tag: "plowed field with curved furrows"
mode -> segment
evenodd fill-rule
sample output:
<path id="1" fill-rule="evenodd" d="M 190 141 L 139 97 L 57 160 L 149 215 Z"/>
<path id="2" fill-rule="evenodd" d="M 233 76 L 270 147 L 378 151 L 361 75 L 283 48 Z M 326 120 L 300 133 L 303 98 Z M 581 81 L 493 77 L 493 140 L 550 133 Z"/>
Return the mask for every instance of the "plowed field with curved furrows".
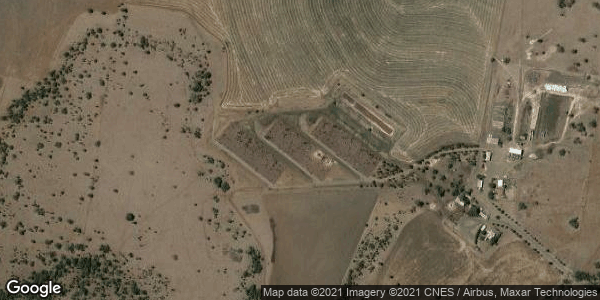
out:
<path id="1" fill-rule="evenodd" d="M 292 2 L 268 0 L 251 1 L 155 0 L 138 0 L 134 2 L 176 8 L 189 12 L 202 25 L 223 41 L 229 57 L 227 90 L 223 96 L 223 107 L 247 107 L 254 108 L 268 106 L 271 95 L 285 91 L 305 91 L 311 98 L 316 91 L 326 92 L 330 87 L 326 82 L 341 71 L 362 90 L 376 92 L 391 99 L 387 112 L 401 124 L 407 124 L 406 135 L 397 141 L 395 152 L 402 152 L 413 158 L 449 143 L 467 142 L 477 137 L 479 124 L 482 118 L 487 94 L 487 78 L 494 38 L 502 13 L 504 1 L 409 1 L 405 0 L 369 1 L 298 1 Z M 419 115 L 403 121 L 407 105 Z"/>

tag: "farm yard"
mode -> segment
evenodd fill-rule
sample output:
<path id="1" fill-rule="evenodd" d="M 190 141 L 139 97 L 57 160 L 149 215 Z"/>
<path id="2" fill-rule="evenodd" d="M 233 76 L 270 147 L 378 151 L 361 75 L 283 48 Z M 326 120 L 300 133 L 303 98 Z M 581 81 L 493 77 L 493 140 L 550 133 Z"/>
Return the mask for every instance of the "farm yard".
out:
<path id="1" fill-rule="evenodd" d="M 384 158 L 377 149 L 381 150 L 386 141 L 374 136 L 368 135 L 370 131 L 334 104 L 325 108 L 308 112 L 292 113 L 267 114 L 232 123 L 219 133 L 215 143 L 273 188 L 288 188 L 304 186 L 312 184 L 320 185 L 341 184 L 357 184 L 372 176 L 382 178 L 402 170 L 394 170 L 409 164 L 388 157 L 385 168 L 378 169 Z"/>

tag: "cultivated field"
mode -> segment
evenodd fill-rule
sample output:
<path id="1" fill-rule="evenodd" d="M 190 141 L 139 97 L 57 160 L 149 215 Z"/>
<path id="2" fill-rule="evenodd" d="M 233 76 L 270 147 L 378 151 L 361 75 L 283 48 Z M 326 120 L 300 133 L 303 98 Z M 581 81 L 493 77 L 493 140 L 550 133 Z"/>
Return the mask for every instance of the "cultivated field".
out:
<path id="1" fill-rule="evenodd" d="M 273 220 L 274 250 L 273 270 L 270 279 L 270 284 L 341 284 L 344 274 L 363 231 L 372 209 L 377 195 L 375 191 L 366 189 L 345 189 L 317 190 L 302 192 L 291 192 L 266 195 L 263 201 L 269 214 Z"/>
<path id="2" fill-rule="evenodd" d="M 388 112 L 398 123 L 407 124 L 409 134 L 398 142 L 396 151 L 405 153 L 409 159 L 433 151 L 436 147 L 455 142 L 457 138 L 462 142 L 472 141 L 478 133 L 477 127 L 482 118 L 487 90 L 488 69 L 494 39 L 504 2 L 459 1 L 455 2 L 435 1 L 413 2 L 378 1 L 358 2 L 330 2 L 314 1 L 298 2 L 293 5 L 275 5 L 271 1 L 245 2 L 186 0 L 137 0 L 136 2 L 184 9 L 194 15 L 198 21 L 224 40 L 229 55 L 228 86 L 222 105 L 232 107 L 259 107 L 268 105 L 272 95 L 305 90 L 307 97 L 311 98 L 332 88 L 327 83 L 341 73 L 364 92 L 374 91 L 390 98 L 389 102 L 379 104 L 390 108 Z M 408 123 L 403 119 L 408 109 L 417 112 L 416 123 Z"/>
<path id="3" fill-rule="evenodd" d="M 554 94 L 544 93 L 541 97 L 541 101 L 538 119 L 537 118 L 535 133 L 537 140 L 542 144 L 553 141 L 557 141 L 561 138 L 567 119 L 572 98 L 573 97 L 562 96 Z"/>
<path id="4" fill-rule="evenodd" d="M 270 125 L 269 130 L 265 135 L 265 139 L 267 139 L 297 162 L 311 174 L 322 180 L 323 180 L 329 171 L 333 166 L 337 162 L 316 145 L 311 139 L 301 132 L 296 120 L 286 120 L 285 117 L 279 117 Z"/>
<path id="5" fill-rule="evenodd" d="M 234 123 L 229 126 L 217 140 L 221 144 L 247 164 L 256 172 L 270 182 L 274 184 L 281 175 L 286 167 L 284 162 L 284 158 L 271 147 L 262 141 L 255 133 L 251 125 L 239 123 Z"/>
<path id="6" fill-rule="evenodd" d="M 320 120 L 311 133 L 313 136 L 324 144 L 343 160 L 349 163 L 352 167 L 367 177 L 371 174 L 382 160 L 381 156 L 376 152 L 372 150 L 360 139 L 342 125 L 331 119 L 330 116 L 324 115 Z"/>
<path id="7" fill-rule="evenodd" d="M 521 140 L 521 137 L 528 139 L 533 137 L 530 137 L 531 132 L 531 128 L 530 128 L 533 115 L 533 107 L 531 101 L 525 101 L 521 106 L 518 122 L 518 129 L 516 137 L 519 140 Z"/>

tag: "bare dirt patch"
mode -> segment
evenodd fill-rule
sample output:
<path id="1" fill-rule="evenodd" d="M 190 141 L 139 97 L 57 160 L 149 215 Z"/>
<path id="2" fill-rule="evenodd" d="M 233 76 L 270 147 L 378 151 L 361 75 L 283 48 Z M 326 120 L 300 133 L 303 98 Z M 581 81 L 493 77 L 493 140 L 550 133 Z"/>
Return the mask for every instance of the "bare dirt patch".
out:
<path id="1" fill-rule="evenodd" d="M 557 272 L 521 241 L 510 242 L 506 244 L 501 243 L 491 256 L 485 257 L 478 253 L 472 252 L 465 243 L 447 231 L 438 216 L 430 211 L 425 211 L 406 225 L 402 231 L 390 255 L 385 263 L 384 271 L 380 276 L 380 284 L 529 284 L 556 284 L 560 279 Z"/>
<path id="2" fill-rule="evenodd" d="M 461 242 L 450 235 L 445 231 L 440 218 L 435 212 L 425 211 L 406 225 L 400 234 L 392 252 L 385 263 L 386 267 L 380 284 L 458 284 L 467 278 L 470 267 L 469 257 L 461 248 Z"/>
<path id="3" fill-rule="evenodd" d="M 580 145 L 570 144 L 558 144 L 552 154 L 545 157 L 545 161 L 528 163 L 523 166 L 523 177 L 518 179 L 516 200 L 507 210 L 517 218 L 533 235 L 570 266 L 576 270 L 580 269 L 589 270 L 592 266 L 592 262 L 598 259 L 600 243 L 590 237 L 600 233 L 600 224 L 596 216 L 600 204 L 596 200 L 596 196 L 590 194 L 589 189 L 594 190 L 596 185 L 594 158 L 590 152 L 598 148 L 591 145 L 598 142 L 595 138 Z M 527 208 L 521 210 L 517 208 L 519 203 L 524 203 Z M 577 218 L 577 223 L 570 222 Z"/>
<path id="4" fill-rule="evenodd" d="M 540 259 L 538 255 L 522 242 L 519 241 L 510 243 L 499 247 L 492 256 L 482 262 L 466 284 L 488 285 L 494 284 L 519 285 L 536 284 L 540 285 L 549 284 L 557 284 L 561 278 L 554 269 L 546 263 Z"/>

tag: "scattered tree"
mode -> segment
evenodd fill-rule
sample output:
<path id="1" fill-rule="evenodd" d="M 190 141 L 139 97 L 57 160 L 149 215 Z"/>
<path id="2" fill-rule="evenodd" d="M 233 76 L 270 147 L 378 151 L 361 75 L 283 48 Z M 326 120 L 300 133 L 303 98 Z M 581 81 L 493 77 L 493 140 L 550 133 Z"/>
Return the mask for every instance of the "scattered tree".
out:
<path id="1" fill-rule="evenodd" d="M 480 208 L 479 207 L 475 205 L 471 205 L 470 210 L 469 208 L 468 214 L 469 216 L 474 217 L 478 216 L 480 212 Z"/>
<path id="2" fill-rule="evenodd" d="M 569 220 L 569 225 L 573 227 L 574 229 L 578 229 L 580 225 L 578 218 L 579 217 L 575 217 Z"/>

